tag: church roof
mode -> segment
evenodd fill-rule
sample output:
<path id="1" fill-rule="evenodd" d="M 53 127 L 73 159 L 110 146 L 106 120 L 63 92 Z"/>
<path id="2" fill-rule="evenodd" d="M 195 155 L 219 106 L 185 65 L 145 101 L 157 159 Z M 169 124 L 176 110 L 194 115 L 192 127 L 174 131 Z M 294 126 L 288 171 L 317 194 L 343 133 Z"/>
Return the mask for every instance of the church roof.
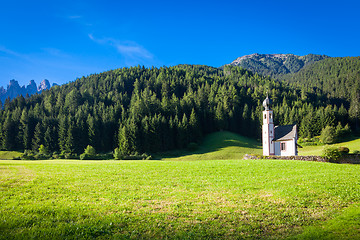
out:
<path id="1" fill-rule="evenodd" d="M 296 138 L 297 134 L 296 124 L 293 125 L 277 126 L 276 126 L 274 130 L 274 137 L 273 141 L 278 141 L 291 140 L 295 138 Z"/>

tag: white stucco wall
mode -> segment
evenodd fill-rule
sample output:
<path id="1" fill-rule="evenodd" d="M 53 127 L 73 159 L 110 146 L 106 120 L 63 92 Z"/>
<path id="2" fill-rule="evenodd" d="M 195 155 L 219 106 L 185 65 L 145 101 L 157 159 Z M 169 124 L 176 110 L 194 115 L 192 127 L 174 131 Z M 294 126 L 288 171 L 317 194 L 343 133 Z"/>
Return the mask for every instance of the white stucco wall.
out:
<path id="1" fill-rule="evenodd" d="M 296 152 L 296 143 L 295 139 L 291 139 L 293 140 L 289 140 L 280 142 L 275 142 L 275 155 L 284 156 L 293 156 L 297 155 Z M 280 150 L 280 145 L 281 143 L 285 143 L 286 145 L 286 149 L 283 151 Z"/>

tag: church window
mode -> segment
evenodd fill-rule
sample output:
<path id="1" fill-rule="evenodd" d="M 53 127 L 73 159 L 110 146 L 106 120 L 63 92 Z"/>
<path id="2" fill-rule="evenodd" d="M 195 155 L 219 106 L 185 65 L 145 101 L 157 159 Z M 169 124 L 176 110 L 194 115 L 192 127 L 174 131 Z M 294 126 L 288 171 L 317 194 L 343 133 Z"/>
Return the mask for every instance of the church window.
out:
<path id="1" fill-rule="evenodd" d="M 285 142 L 281 142 L 280 145 L 281 151 L 285 151 L 286 149 L 286 143 Z"/>
<path id="2" fill-rule="evenodd" d="M 272 118 L 272 114 L 270 112 L 270 120 Z"/>
<path id="3" fill-rule="evenodd" d="M 266 114 L 264 114 L 264 119 L 266 119 Z"/>

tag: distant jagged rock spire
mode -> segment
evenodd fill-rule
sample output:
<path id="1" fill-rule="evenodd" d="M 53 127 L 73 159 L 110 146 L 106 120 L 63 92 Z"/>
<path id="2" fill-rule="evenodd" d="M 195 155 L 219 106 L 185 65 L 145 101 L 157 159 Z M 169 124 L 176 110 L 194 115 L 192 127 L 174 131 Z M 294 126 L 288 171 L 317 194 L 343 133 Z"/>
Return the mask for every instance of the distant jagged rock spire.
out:
<path id="1" fill-rule="evenodd" d="M 50 89 L 51 86 L 48 80 L 46 79 L 44 79 L 39 85 L 37 90 L 39 91 L 37 92 L 40 92 L 44 90 Z"/>
<path id="2" fill-rule="evenodd" d="M 10 99 L 12 99 L 18 96 L 23 94 L 25 88 L 20 86 L 17 80 L 12 79 L 7 87 L 6 93 L 6 97 L 10 97 Z"/>
<path id="3" fill-rule="evenodd" d="M 31 80 L 27 86 L 20 86 L 17 80 L 12 79 L 14 80 L 10 80 L 10 82 L 6 89 L 4 87 L 0 87 L 0 101 L 4 102 L 6 98 L 10 98 L 11 99 L 16 98 L 16 97 L 21 95 L 25 97 L 28 93 L 28 95 L 32 95 L 36 93 L 40 93 L 41 91 L 46 90 L 51 88 L 51 86 L 48 80 L 46 79 L 43 80 L 38 87 L 34 80 Z"/>
<path id="4" fill-rule="evenodd" d="M 30 84 L 26 86 L 26 93 L 30 95 L 35 94 L 37 91 L 37 86 L 34 80 L 32 80 L 28 83 Z"/>

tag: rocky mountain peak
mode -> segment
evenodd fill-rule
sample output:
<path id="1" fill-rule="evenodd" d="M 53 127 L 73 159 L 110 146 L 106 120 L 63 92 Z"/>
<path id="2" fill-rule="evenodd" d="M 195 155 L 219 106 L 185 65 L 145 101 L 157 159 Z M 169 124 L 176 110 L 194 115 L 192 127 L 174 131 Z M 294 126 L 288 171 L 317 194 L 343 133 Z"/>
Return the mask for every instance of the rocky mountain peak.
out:
<path id="1" fill-rule="evenodd" d="M 46 79 L 44 79 L 39 85 L 37 90 L 40 92 L 44 90 L 50 89 L 51 86 L 48 80 Z"/>
<path id="2" fill-rule="evenodd" d="M 247 55 L 240 57 L 236 59 L 231 63 L 229 65 L 239 66 L 265 76 L 269 75 L 276 78 L 282 75 L 297 72 L 305 66 L 314 62 L 322 60 L 329 57 L 328 56 L 322 55 L 309 54 L 304 56 L 300 56 L 292 54 L 261 54 L 255 53 L 253 54 Z"/>
<path id="3" fill-rule="evenodd" d="M 39 93 L 44 90 L 50 89 L 51 85 L 47 79 L 45 79 L 41 82 L 39 86 L 38 87 L 34 80 L 31 80 L 27 86 L 20 86 L 17 80 L 11 79 L 7 88 L 7 89 L 2 88 L 4 87 L 0 87 L 0 99 L 3 103 L 4 102 L 6 98 L 10 97 L 10 99 L 15 98 L 21 95 L 25 97 L 27 94 L 31 95 L 37 93 Z"/>
<path id="4" fill-rule="evenodd" d="M 20 86 L 18 82 L 19 81 L 17 81 L 13 79 L 11 80 L 10 81 L 8 87 L 8 89 L 13 88 L 20 88 Z"/>

